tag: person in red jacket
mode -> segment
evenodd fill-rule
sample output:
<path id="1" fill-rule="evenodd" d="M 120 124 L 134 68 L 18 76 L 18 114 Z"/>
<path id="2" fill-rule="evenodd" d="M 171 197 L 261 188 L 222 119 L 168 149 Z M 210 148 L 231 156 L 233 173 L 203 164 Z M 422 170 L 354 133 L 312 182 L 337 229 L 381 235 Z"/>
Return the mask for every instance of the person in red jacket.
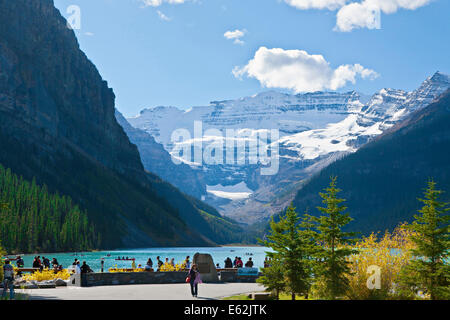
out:
<path id="1" fill-rule="evenodd" d="M 241 258 L 242 257 L 238 257 L 238 259 L 236 265 L 237 268 L 242 268 L 243 266 L 243 262 Z"/>

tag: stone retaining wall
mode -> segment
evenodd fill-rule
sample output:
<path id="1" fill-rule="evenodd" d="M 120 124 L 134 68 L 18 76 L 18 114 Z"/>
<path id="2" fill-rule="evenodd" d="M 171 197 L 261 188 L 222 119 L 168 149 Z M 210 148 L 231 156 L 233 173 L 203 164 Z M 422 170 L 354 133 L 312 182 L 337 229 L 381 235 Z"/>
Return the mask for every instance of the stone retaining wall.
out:
<path id="1" fill-rule="evenodd" d="M 234 282 L 247 283 L 255 283 L 257 278 L 259 278 L 260 274 L 258 276 L 248 275 L 240 275 L 239 276 L 237 272 L 229 271 L 221 271 L 220 274 L 220 282 L 231 282 L 236 283 Z"/>
<path id="2" fill-rule="evenodd" d="M 76 274 L 71 275 L 71 278 L 68 284 L 70 286 L 86 287 L 99 286 L 125 285 L 142 284 L 167 284 L 184 283 L 188 273 L 184 271 L 180 272 L 134 272 L 112 273 L 98 273 Z M 220 273 L 219 282 L 233 282 L 254 283 L 259 276 L 238 276 L 237 272 L 229 271 L 221 271 Z"/>

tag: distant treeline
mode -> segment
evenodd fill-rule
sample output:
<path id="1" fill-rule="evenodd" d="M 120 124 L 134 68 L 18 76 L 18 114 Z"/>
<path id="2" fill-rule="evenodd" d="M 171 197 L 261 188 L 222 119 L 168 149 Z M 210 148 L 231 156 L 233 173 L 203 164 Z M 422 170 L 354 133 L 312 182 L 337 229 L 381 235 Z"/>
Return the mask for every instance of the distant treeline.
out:
<path id="1" fill-rule="evenodd" d="M 81 251 L 95 248 L 100 241 L 100 236 L 95 233 L 93 225 L 89 223 L 87 213 L 74 204 L 69 197 L 56 194 L 50 194 L 46 186 L 38 186 L 34 180 L 31 183 L 16 175 L 9 170 L 0 165 L 0 241 L 8 253 L 23 253 L 30 252 Z"/>

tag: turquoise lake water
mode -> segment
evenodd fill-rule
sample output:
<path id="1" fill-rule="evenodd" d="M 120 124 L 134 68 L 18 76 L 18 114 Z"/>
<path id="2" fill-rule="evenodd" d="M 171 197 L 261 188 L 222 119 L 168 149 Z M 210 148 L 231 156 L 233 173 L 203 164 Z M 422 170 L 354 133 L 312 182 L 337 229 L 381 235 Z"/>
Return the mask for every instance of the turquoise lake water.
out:
<path id="1" fill-rule="evenodd" d="M 229 256 L 233 261 L 236 256 L 240 256 L 245 264 L 250 256 L 254 262 L 254 267 L 263 267 L 263 263 L 266 255 L 265 252 L 271 250 L 264 247 L 209 247 L 207 248 L 159 248 L 137 249 L 131 249 L 111 251 L 88 252 L 68 253 L 56 253 L 28 254 L 23 256 L 25 267 L 31 267 L 34 256 L 38 255 L 47 257 L 48 259 L 56 258 L 61 265 L 65 268 L 71 265 L 76 257 L 82 262 L 86 261 L 89 266 L 95 271 L 100 271 L 101 265 L 101 258 L 104 258 L 105 264 L 105 272 L 109 268 L 116 266 L 120 268 L 131 268 L 132 261 L 115 261 L 119 257 L 127 257 L 136 259 L 136 266 L 141 263 L 144 267 L 149 257 L 153 260 L 154 266 L 156 263 L 156 257 L 159 256 L 164 263 L 165 258 L 174 258 L 176 263 L 180 263 L 184 261 L 186 256 L 190 256 L 191 263 L 195 252 L 211 254 L 215 264 L 219 263 L 219 267 L 223 268 L 225 259 Z"/>

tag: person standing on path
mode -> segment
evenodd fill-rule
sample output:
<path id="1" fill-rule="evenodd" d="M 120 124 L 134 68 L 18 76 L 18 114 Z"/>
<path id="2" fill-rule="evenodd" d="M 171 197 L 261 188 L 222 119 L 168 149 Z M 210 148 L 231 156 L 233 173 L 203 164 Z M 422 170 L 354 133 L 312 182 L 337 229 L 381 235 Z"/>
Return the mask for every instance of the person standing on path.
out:
<path id="1" fill-rule="evenodd" d="M 2 298 L 6 298 L 6 293 L 9 287 L 10 293 L 10 300 L 14 300 L 14 269 L 9 260 L 6 260 L 4 265 L 3 268 L 4 275 L 3 288 Z"/>
<path id="2" fill-rule="evenodd" d="M 189 279 L 190 286 L 191 290 L 191 293 L 193 297 L 197 297 L 198 295 L 198 284 L 201 284 L 202 282 L 201 277 L 196 264 L 193 264 L 191 269 L 190 270 L 188 275 Z"/>

